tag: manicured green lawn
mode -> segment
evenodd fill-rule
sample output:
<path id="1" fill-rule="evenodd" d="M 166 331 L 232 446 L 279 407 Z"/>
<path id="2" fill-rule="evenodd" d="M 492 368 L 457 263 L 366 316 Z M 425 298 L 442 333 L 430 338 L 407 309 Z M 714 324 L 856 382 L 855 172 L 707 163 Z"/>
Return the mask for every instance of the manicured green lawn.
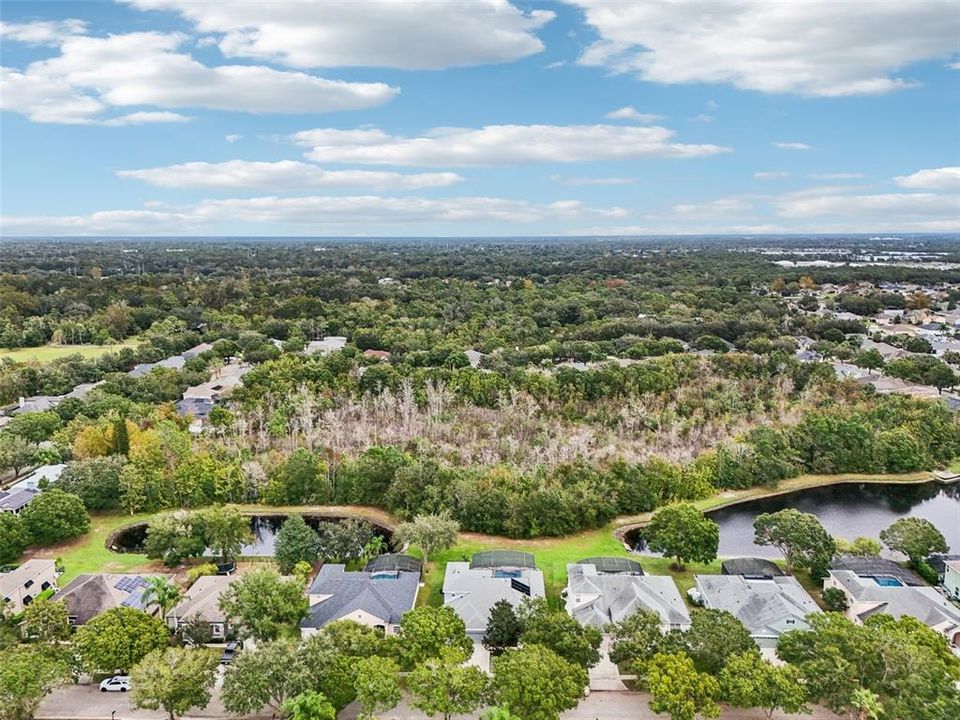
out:
<path id="1" fill-rule="evenodd" d="M 91 529 L 86 535 L 68 542 L 27 552 L 29 557 L 61 558 L 64 565 L 64 573 L 58 580 L 61 587 L 80 574 L 99 572 L 115 573 L 147 568 L 153 563 L 141 554 L 111 552 L 106 546 L 107 537 L 117 528 L 150 518 L 149 514 L 134 515 L 98 514 L 91 517 Z"/>
<path id="2" fill-rule="evenodd" d="M 60 358 L 78 354 L 85 358 L 97 357 L 105 353 L 119 350 L 124 347 L 133 347 L 137 341 L 133 338 L 128 338 L 125 342 L 106 345 L 64 345 L 60 346 L 49 344 L 41 346 L 28 348 L 20 348 L 12 350 L 0 350 L 0 360 L 7 358 L 17 362 L 30 361 L 48 362 Z"/>

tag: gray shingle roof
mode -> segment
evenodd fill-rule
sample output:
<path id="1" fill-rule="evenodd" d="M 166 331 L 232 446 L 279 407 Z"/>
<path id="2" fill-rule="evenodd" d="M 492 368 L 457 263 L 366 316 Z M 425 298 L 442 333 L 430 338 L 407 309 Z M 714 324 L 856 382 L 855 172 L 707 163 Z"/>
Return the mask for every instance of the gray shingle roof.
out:
<path id="1" fill-rule="evenodd" d="M 362 610 L 390 624 L 399 623 L 404 613 L 413 608 L 419 586 L 419 574 L 399 572 L 392 578 L 380 573 L 375 575 L 365 572 L 346 572 L 343 564 L 327 564 L 322 567 L 308 591 L 311 596 L 330 596 L 311 605 L 308 617 L 300 623 L 301 628 L 317 628 L 358 610 Z"/>
<path id="2" fill-rule="evenodd" d="M 668 576 L 609 574 L 598 573 L 594 564 L 578 564 L 567 565 L 568 576 L 566 610 L 582 624 L 601 628 L 612 622 L 619 622 L 641 610 L 658 613 L 663 624 L 688 626 L 691 620 L 673 579 Z"/>
<path id="3" fill-rule="evenodd" d="M 706 607 L 725 610 L 737 617 L 754 636 L 780 635 L 778 625 L 787 620 L 802 620 L 807 614 L 820 611 L 819 607 L 793 576 L 786 576 L 760 580 L 750 579 L 737 575 L 696 575 L 695 580 Z"/>
<path id="4" fill-rule="evenodd" d="M 830 575 L 844 587 L 854 598 L 857 603 L 865 605 L 856 610 L 859 618 L 864 619 L 874 614 L 884 613 L 896 618 L 907 616 L 913 617 L 930 627 L 945 626 L 960 627 L 960 609 L 945 598 L 934 588 L 927 586 L 920 587 L 908 586 L 880 586 L 869 577 L 861 577 L 849 570 L 831 570 Z"/>
<path id="5" fill-rule="evenodd" d="M 468 562 L 449 562 L 446 567 L 443 589 L 445 605 L 451 607 L 465 623 L 468 632 L 480 632 L 485 631 L 491 608 L 500 600 L 505 600 L 515 607 L 527 597 L 545 597 L 543 573 L 537 569 L 524 568 L 508 574 L 496 568 L 471 568 Z M 524 583 L 530 590 L 529 596 L 516 588 L 516 583 Z"/>

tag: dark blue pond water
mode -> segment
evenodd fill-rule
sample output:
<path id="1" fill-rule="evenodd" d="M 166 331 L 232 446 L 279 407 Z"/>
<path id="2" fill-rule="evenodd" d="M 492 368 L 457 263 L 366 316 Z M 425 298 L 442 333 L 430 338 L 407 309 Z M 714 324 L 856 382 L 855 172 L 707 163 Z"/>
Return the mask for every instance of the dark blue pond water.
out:
<path id="1" fill-rule="evenodd" d="M 878 538 L 880 532 L 899 518 L 918 517 L 931 521 L 943 534 L 954 552 L 960 552 L 960 484 L 946 485 L 932 482 L 920 484 L 849 484 L 815 488 L 764 499 L 751 501 L 708 513 L 720 526 L 719 556 L 777 557 L 778 553 L 774 548 L 756 546 L 753 542 L 753 521 L 758 514 L 792 508 L 816 515 L 832 536 L 848 539 L 863 536 Z M 638 540 L 636 533 L 628 533 L 626 540 L 632 544 Z"/>

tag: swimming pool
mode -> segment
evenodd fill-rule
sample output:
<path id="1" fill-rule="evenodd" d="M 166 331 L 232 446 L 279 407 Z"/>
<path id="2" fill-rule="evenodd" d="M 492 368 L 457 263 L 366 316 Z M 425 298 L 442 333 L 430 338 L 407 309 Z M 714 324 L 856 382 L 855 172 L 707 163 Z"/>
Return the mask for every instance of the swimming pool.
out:
<path id="1" fill-rule="evenodd" d="M 900 587 L 904 584 L 898 579 L 891 576 L 873 576 L 873 579 L 878 585 L 886 587 Z"/>

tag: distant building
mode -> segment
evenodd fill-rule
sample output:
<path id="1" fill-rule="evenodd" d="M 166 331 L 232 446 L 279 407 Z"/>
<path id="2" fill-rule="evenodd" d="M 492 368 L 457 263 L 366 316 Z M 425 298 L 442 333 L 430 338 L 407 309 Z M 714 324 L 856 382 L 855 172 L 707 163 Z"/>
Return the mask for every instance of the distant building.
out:
<path id="1" fill-rule="evenodd" d="M 17 490 L 0 491 L 0 512 L 6 512 L 19 515 L 22 511 L 40 492 L 36 490 L 22 489 L 15 489 Z"/>
<path id="2" fill-rule="evenodd" d="M 56 589 L 56 564 L 54 560 L 42 559 L 30 559 L 9 572 L 0 573 L 0 599 L 5 601 L 7 613 L 18 614 L 42 592 L 51 589 Z"/>
<path id="3" fill-rule="evenodd" d="M 625 570 L 618 572 L 601 572 L 597 564 L 580 562 L 566 565 L 568 577 L 565 601 L 565 610 L 580 623 L 602 629 L 611 623 L 620 622 L 639 611 L 654 612 L 660 619 L 663 630 L 687 630 L 690 625 L 690 617 L 683 600 L 672 578 L 668 576 L 650 576 Z"/>
<path id="4" fill-rule="evenodd" d="M 364 356 L 368 358 L 380 360 L 387 360 L 391 357 L 391 353 L 387 351 L 371 349 L 368 349 L 363 352 Z"/>
<path id="5" fill-rule="evenodd" d="M 397 570 L 347 572 L 343 564 L 325 564 L 315 578 L 307 592 L 310 603 L 309 614 L 300 624 L 301 632 L 304 636 L 314 634 L 321 627 L 339 620 L 351 620 L 369 627 L 377 628 L 389 634 L 395 633 L 405 613 L 414 608 L 419 587 L 420 573 Z"/>
<path id="6" fill-rule="evenodd" d="M 165 577 L 172 580 L 172 576 L 149 574 L 97 574 L 80 574 L 54 596 L 54 600 L 61 600 L 66 603 L 71 626 L 83 625 L 98 614 L 117 607 L 127 607 L 146 611 L 151 614 L 156 614 L 157 610 L 155 606 L 147 607 L 143 601 L 143 593 L 147 586 L 146 579 L 150 577 Z"/>
<path id="7" fill-rule="evenodd" d="M 443 586 L 444 605 L 450 607 L 464 621 L 468 635 L 477 643 L 484 637 L 491 609 L 499 600 L 505 600 L 515 607 L 527 598 L 545 597 L 543 574 L 536 567 L 533 556 L 527 553 L 508 551 L 490 551 L 475 554 L 470 562 L 447 562 Z"/>
<path id="8" fill-rule="evenodd" d="M 704 607 L 729 611 L 743 623 L 761 650 L 771 651 L 776 648 L 780 635 L 791 630 L 811 629 L 805 618 L 810 613 L 820 612 L 819 607 L 793 576 L 784 576 L 765 579 L 753 579 L 738 575 L 696 575 L 693 595 L 699 598 Z"/>
<path id="9" fill-rule="evenodd" d="M 9 491 L 20 490 L 39 491 L 57 483 L 66 468 L 66 464 L 60 464 L 44 465 L 37 468 L 16 483 L 8 488 Z"/>
<path id="10" fill-rule="evenodd" d="M 308 355 L 318 354 L 325 355 L 342 349 L 346 346 L 347 338 L 342 336 L 326 336 L 321 340 L 308 341 L 303 352 Z"/>
<path id="11" fill-rule="evenodd" d="M 41 412 L 53 409 L 58 404 L 63 400 L 63 396 L 32 396 L 28 397 L 20 397 L 18 400 L 18 405 L 10 414 L 16 414 L 34 412 Z"/>

